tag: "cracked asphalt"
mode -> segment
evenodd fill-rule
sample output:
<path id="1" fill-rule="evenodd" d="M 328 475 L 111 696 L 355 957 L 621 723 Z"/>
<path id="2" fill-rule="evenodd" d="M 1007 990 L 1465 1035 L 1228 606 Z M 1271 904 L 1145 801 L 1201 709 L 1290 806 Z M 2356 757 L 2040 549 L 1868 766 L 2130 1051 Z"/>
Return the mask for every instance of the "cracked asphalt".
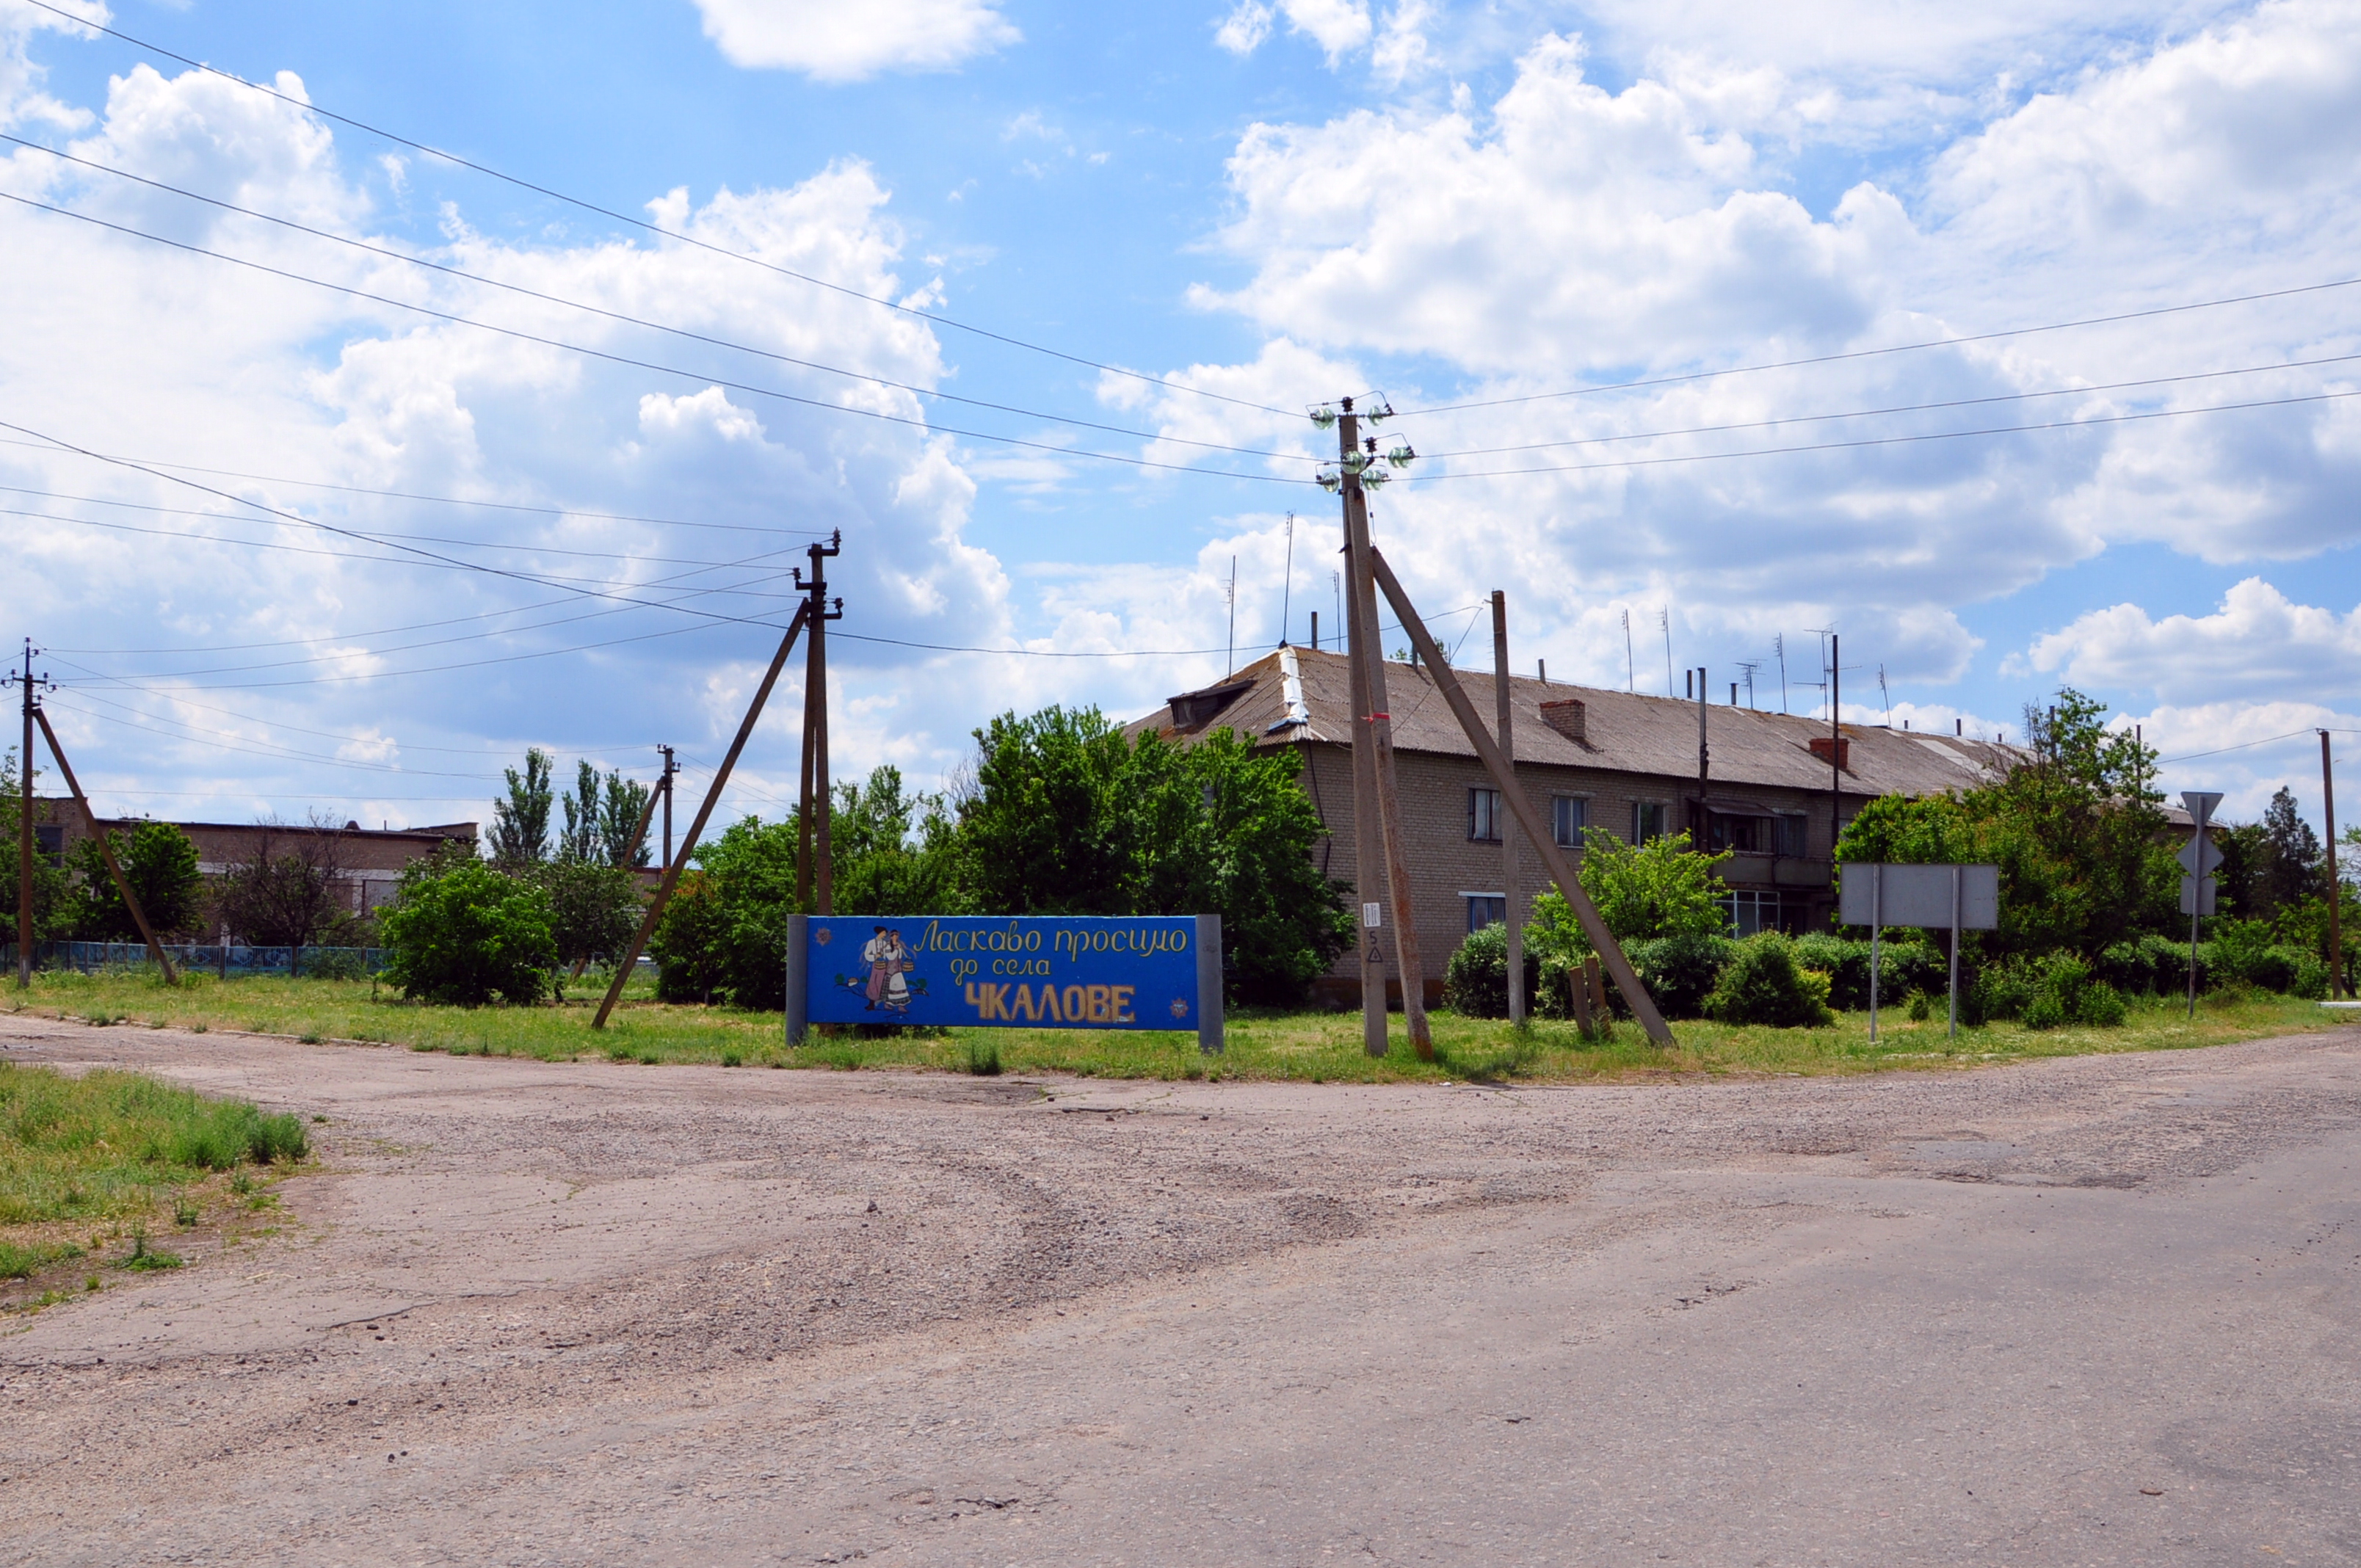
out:
<path id="1" fill-rule="evenodd" d="M 2361 1033 L 1957 1071 L 1541 1089 L 1130 1083 L 528 1062 L 4 1017 L 8 1060 L 128 1067 L 314 1115 L 319 1160 L 283 1185 L 288 1232 L 0 1324 L 0 1562 L 62 1563 L 2361 1563 Z"/>

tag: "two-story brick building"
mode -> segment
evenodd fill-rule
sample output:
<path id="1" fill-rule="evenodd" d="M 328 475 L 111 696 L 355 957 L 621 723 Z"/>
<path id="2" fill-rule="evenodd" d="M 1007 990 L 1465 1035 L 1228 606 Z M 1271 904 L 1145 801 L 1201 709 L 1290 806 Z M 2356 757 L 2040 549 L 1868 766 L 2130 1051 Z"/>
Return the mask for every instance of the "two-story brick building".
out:
<path id="1" fill-rule="evenodd" d="M 1879 795 L 1949 793 L 1993 782 L 2019 752 L 1993 741 L 1847 724 L 1832 738 L 1825 722 L 1730 706 L 1704 706 L 1708 769 L 1699 779 L 1699 703 L 1511 676 L 1511 727 L 1518 784 L 1559 845 L 1578 849 L 1585 828 L 1599 828 L 1634 843 L 1677 831 L 1732 855 L 1719 867 L 1734 931 L 1825 929 L 1833 911 L 1832 828 Z M 1438 997 L 1445 963 L 1469 931 L 1507 916 L 1501 829 L 1510 818 L 1494 784 L 1424 668 L 1389 663 L 1386 671 L 1399 791 L 1427 993 Z M 1304 782 L 1329 831 L 1315 851 L 1328 875 L 1358 888 L 1351 783 L 1349 667 L 1343 654 L 1290 647 L 1276 651 L 1218 685 L 1178 696 L 1133 726 L 1184 740 L 1223 727 L 1301 755 Z M 1456 674 L 1488 729 L 1497 709 L 1493 675 L 1465 670 Z M 1355 999 L 1358 983 L 1348 955 L 1320 986 L 1323 997 L 1341 1003 Z M 1537 855 L 1521 852 L 1520 891 L 1526 905 L 1548 884 Z"/>

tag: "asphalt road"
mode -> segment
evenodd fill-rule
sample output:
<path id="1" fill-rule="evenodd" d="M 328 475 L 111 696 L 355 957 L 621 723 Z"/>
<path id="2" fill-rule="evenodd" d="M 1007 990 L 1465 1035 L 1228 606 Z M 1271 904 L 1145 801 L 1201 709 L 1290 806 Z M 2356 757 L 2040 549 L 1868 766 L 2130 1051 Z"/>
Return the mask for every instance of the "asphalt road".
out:
<path id="1" fill-rule="evenodd" d="M 194 1264 L 10 1321 L 0 1343 L 0 1560 L 29 1563 L 2331 1563 L 2361 1562 L 2361 1034 L 1960 1071 L 1548 1090 L 1128 1084 L 521 1062 L 0 1018 L 9 1059 L 130 1066 L 328 1117 L 318 1168 L 281 1189 L 301 1223 L 271 1240 L 192 1248 Z"/>

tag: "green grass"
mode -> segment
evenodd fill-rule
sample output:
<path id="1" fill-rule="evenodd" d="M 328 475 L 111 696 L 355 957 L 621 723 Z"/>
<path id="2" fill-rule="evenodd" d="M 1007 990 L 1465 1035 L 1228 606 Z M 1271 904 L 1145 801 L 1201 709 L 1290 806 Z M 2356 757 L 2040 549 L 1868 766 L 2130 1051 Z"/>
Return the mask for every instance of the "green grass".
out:
<path id="1" fill-rule="evenodd" d="M 18 1227 L 143 1217 L 164 1195 L 174 1197 L 176 1211 L 191 1201 L 180 1190 L 245 1165 L 299 1160 L 308 1149 L 303 1123 L 292 1114 L 266 1115 L 244 1102 L 213 1100 L 138 1074 L 102 1069 L 73 1078 L 47 1068 L 0 1064 L 0 1226 Z"/>
<path id="2" fill-rule="evenodd" d="M 1679 1022 L 1673 1049 L 1655 1048 L 1628 1022 L 1606 1040 L 1585 1041 L 1571 1024 L 1542 1021 L 1519 1033 L 1501 1021 L 1433 1014 L 1436 1060 L 1422 1063 L 1409 1052 L 1399 1014 L 1390 1019 L 1392 1047 L 1383 1059 L 1364 1055 L 1357 1014 L 1244 1012 L 1230 1018 L 1225 1055 L 1202 1058 L 1192 1033 L 973 1029 L 876 1039 L 832 1033 L 787 1050 L 779 1014 L 654 1003 L 646 979 L 635 979 L 606 1032 L 588 1026 L 601 989 L 585 982 L 561 1005 L 518 1009 L 433 1007 L 370 994 L 367 981 L 194 976 L 178 989 L 135 970 L 104 975 L 38 974 L 29 996 L 0 992 L 0 1006 L 29 1006 L 45 1014 L 390 1044 L 456 1055 L 847 1069 L 905 1067 L 966 1074 L 1058 1072 L 1120 1079 L 1236 1079 L 1354 1082 L 1466 1080 L 1589 1081 L 1667 1074 L 1807 1074 L 1944 1067 L 2097 1052 L 2180 1048 L 2341 1026 L 2345 1017 L 2298 999 L 2221 995 L 2202 999 L 2195 1021 L 2184 1020 L 2178 999 L 2137 1000 L 2122 1028 L 2027 1031 L 2012 1023 L 1965 1030 L 1949 1042 L 1940 1018 L 1913 1025 L 1900 1006 L 1883 1011 L 1879 1041 L 1868 1040 L 1865 1014 L 1844 1014 L 1828 1029 L 1784 1030 Z"/>

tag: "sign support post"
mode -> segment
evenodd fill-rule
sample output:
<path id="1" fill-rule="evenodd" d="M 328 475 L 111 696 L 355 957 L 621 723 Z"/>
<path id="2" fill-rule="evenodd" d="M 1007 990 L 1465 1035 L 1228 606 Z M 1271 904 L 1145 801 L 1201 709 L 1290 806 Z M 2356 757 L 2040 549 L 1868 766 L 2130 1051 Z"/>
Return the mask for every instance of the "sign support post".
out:
<path id="1" fill-rule="evenodd" d="M 1870 868 L 1872 874 L 1872 957 L 1870 984 L 1869 1040 L 1873 1044 L 1877 1040 L 1880 947 L 1882 933 L 1882 890 L 1883 865 L 1874 862 Z"/>
<path id="2" fill-rule="evenodd" d="M 2183 791 L 2181 798 L 2192 819 L 2192 839 L 2177 856 L 2185 872 L 2181 883 L 2181 909 L 2191 917 L 2191 951 L 2189 967 L 2187 1015 L 2193 1020 L 2197 981 L 2197 953 L 2200 917 L 2216 912 L 2216 886 L 2213 873 L 2223 857 L 2210 838 L 2210 817 L 2223 797 L 2220 792 Z"/>
<path id="3" fill-rule="evenodd" d="M 1948 1025 L 1950 1037 L 1956 1040 L 1960 948 L 1963 931 L 1996 929 L 1999 911 L 1998 867 L 1992 864 L 1892 864 L 1850 861 L 1844 868 L 1838 920 L 1845 926 L 1869 925 L 1872 931 L 1871 992 L 1872 1029 L 1874 1039 L 1879 995 L 1877 967 L 1882 958 L 1881 928 L 1885 922 L 1948 932 L 1949 937 Z"/>
<path id="4" fill-rule="evenodd" d="M 809 984 L 808 916 L 800 913 L 788 916 L 786 937 L 785 1004 L 785 1036 L 787 1047 L 801 1046 L 808 1032 Z"/>
<path id="5" fill-rule="evenodd" d="M 1949 1038 L 1955 1041 L 1957 1036 L 1959 973 L 1961 930 L 1962 870 L 1955 864 L 1951 869 L 1951 908 L 1949 977 Z"/>
<path id="6" fill-rule="evenodd" d="M 1225 1048 L 1224 1029 L 1221 916 L 1214 914 L 1195 916 L 1197 938 L 1196 969 L 1198 996 L 1198 1039 L 1201 1054 L 1207 1056 L 1221 1055 Z"/>

